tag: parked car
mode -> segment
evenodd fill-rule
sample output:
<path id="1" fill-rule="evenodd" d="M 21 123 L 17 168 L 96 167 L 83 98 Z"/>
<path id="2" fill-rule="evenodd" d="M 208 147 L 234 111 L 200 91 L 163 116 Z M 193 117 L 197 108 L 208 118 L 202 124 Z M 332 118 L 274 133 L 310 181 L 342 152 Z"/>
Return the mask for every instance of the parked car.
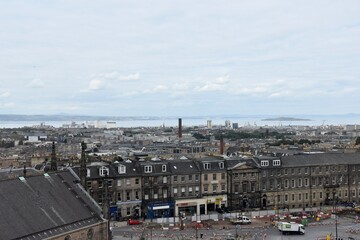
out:
<path id="1" fill-rule="evenodd" d="M 141 224 L 140 220 L 136 219 L 130 219 L 127 221 L 128 225 L 137 225 Z"/>

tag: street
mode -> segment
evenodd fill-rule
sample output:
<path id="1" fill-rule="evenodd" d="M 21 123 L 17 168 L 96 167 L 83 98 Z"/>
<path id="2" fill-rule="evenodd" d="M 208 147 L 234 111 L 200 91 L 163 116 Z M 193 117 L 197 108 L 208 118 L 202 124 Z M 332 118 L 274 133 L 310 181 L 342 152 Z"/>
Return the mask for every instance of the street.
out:
<path id="1" fill-rule="evenodd" d="M 232 225 L 225 227 L 214 226 L 208 229 L 200 229 L 186 228 L 183 230 L 175 229 L 177 230 L 155 228 L 151 229 L 145 228 L 142 225 L 132 226 L 112 227 L 113 235 L 113 239 L 117 240 L 124 239 L 138 239 L 142 236 L 146 239 L 156 240 L 175 239 L 223 239 L 234 239 L 236 234 L 240 237 L 237 239 L 248 240 L 255 240 L 270 239 L 277 240 L 306 239 L 325 240 L 328 233 L 335 239 L 336 232 L 336 228 L 334 220 L 330 219 L 319 223 L 311 224 L 307 226 L 305 235 L 282 235 L 276 227 L 268 225 L 264 226 L 238 225 L 238 227 Z M 339 221 L 337 228 L 338 234 L 338 238 L 343 240 L 352 239 L 360 240 L 360 223 L 354 223 L 353 219 L 342 217 Z"/>

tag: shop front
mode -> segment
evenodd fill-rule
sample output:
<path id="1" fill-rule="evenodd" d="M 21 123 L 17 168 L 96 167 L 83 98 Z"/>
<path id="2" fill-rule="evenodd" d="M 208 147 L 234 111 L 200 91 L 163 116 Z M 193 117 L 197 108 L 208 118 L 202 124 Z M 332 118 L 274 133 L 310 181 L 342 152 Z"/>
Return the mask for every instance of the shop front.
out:
<path id="1" fill-rule="evenodd" d="M 173 217 L 174 215 L 174 209 L 175 203 L 172 201 L 168 201 L 170 202 L 152 202 L 148 203 L 147 208 L 147 218 L 149 219 L 160 218 L 164 218 Z"/>

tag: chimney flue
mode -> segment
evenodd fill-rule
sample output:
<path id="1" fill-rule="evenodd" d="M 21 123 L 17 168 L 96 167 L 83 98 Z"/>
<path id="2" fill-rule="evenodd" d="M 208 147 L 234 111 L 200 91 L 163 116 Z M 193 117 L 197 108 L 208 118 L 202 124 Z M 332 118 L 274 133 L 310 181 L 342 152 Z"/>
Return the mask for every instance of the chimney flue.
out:
<path id="1" fill-rule="evenodd" d="M 180 117 L 178 120 L 178 137 L 181 138 L 182 138 L 182 120 Z"/>
<path id="2" fill-rule="evenodd" d="M 220 137 L 220 155 L 223 155 L 224 153 L 224 140 L 222 134 Z"/>

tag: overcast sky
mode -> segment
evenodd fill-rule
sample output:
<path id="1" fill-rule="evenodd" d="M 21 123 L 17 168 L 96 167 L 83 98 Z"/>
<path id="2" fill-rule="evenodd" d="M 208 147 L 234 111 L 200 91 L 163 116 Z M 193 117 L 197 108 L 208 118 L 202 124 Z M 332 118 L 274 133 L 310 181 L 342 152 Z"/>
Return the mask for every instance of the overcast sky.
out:
<path id="1" fill-rule="evenodd" d="M 258 114 L 290 115 L 299 114 L 329 114 L 360 113 L 360 0 L 336 0 L 276 0 L 180 1 L 120 0 L 108 1 L 76 0 L 60 1 L 38 0 L 0 1 L 0 113 L 23 114 L 54 114 L 59 113 L 120 116 L 193 116 L 231 114 L 245 115 Z"/>

